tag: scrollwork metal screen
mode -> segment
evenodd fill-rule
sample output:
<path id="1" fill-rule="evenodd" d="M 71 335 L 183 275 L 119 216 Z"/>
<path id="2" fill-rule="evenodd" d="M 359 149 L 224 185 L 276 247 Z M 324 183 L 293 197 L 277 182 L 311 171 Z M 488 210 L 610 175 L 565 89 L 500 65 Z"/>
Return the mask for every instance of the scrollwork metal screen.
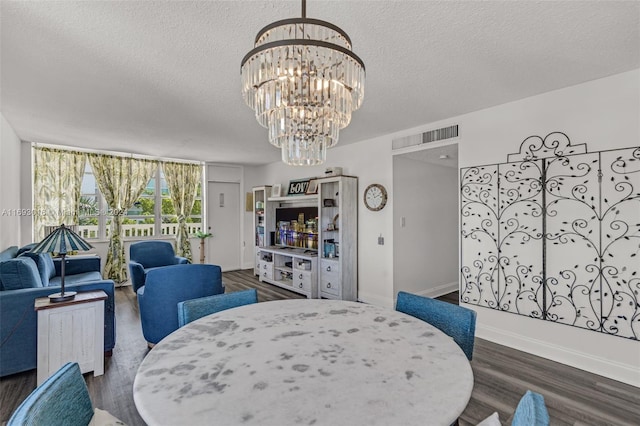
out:
<path id="1" fill-rule="evenodd" d="M 532 136 L 523 142 L 519 153 L 507 156 L 509 162 L 461 169 L 461 280 L 460 297 L 463 302 L 636 340 L 640 339 L 640 147 L 611 150 L 588 153 L 585 145 L 572 145 L 564 133 L 557 132 L 544 137 Z"/>

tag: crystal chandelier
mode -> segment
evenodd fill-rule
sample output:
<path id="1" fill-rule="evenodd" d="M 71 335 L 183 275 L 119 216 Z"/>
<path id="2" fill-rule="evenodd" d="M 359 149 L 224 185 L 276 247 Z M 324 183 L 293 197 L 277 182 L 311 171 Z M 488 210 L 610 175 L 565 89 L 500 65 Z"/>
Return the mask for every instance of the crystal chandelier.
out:
<path id="1" fill-rule="evenodd" d="M 337 145 L 340 130 L 350 123 L 352 112 L 360 107 L 364 94 L 365 67 L 363 61 L 351 51 L 351 40 L 343 30 L 328 22 L 306 18 L 306 0 L 302 0 L 302 17 L 283 20 L 272 23 L 261 30 L 256 37 L 254 49 L 245 55 L 241 64 L 242 92 L 244 100 L 255 112 L 258 122 L 268 129 L 270 143 L 282 150 L 282 161 L 289 165 L 318 165 L 324 163 L 327 149 Z"/>

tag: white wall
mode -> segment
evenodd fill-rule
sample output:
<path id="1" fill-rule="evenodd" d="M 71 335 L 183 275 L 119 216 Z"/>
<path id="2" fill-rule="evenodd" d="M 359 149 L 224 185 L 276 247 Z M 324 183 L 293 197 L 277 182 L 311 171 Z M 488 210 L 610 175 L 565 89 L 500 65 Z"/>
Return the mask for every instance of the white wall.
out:
<path id="1" fill-rule="evenodd" d="M 521 142 L 528 136 L 537 135 L 544 136 L 554 131 L 564 131 L 574 143 L 586 143 L 590 151 L 636 146 L 640 145 L 640 69 L 620 74 L 437 122 L 428 124 L 354 144 L 338 146 L 329 150 L 327 166 L 341 166 L 349 174 L 359 177 L 359 221 L 358 298 L 363 301 L 391 307 L 394 301 L 393 264 L 393 217 L 395 195 L 392 190 L 392 140 L 455 124 L 460 124 L 459 151 L 459 167 L 506 161 L 507 154 L 518 150 Z M 473 306 L 465 305 L 478 313 L 477 336 L 631 384 L 640 387 L 640 342 L 604 335 L 598 333 Z M 286 184 L 289 179 L 321 175 L 322 168 L 296 168 L 274 163 L 258 169 L 255 179 L 261 179 L 256 185 L 279 183 Z M 362 192 L 369 183 L 382 183 L 389 191 L 389 202 L 382 211 L 372 212 L 363 207 Z M 385 238 L 385 246 L 377 245 L 377 238 L 381 233 Z"/>
<path id="2" fill-rule="evenodd" d="M 242 256 L 241 260 L 243 269 L 249 269 L 254 267 L 254 250 L 255 244 L 253 226 L 253 212 L 242 212 L 241 225 L 245 231 L 244 234 L 242 246 Z M 244 166 L 243 185 L 245 193 L 248 192 L 252 192 L 252 187 L 262 186 L 268 184 L 262 179 L 264 167 L 258 166 Z"/>
<path id="3" fill-rule="evenodd" d="M 323 166 L 309 167 L 291 167 L 279 162 L 256 168 L 251 171 L 251 176 L 246 176 L 247 189 L 253 186 L 270 185 L 278 183 L 283 184 L 283 192 L 290 180 L 309 177 L 323 177 L 326 167 L 342 167 L 344 175 L 358 176 L 358 299 L 367 302 L 391 307 L 393 303 L 393 266 L 392 249 L 393 245 L 392 224 L 393 194 L 390 190 L 392 186 L 392 162 L 390 137 L 383 137 L 356 144 L 338 146 L 327 151 L 327 162 Z M 370 183 L 380 183 L 387 188 L 389 195 L 387 205 L 382 211 L 372 212 L 365 208 L 362 199 L 362 192 Z M 377 245 L 378 237 L 381 233 L 385 239 L 385 246 Z M 246 268 L 253 266 L 253 255 L 245 261 Z"/>
<path id="4" fill-rule="evenodd" d="M 393 191 L 395 195 L 393 232 L 394 236 L 393 254 L 394 294 L 403 291 L 432 297 L 436 297 L 458 290 L 458 221 L 457 217 L 458 205 L 458 172 L 457 168 L 443 166 L 413 159 L 410 154 L 394 156 Z"/>
<path id="5" fill-rule="evenodd" d="M 518 151 L 520 143 L 527 137 L 533 135 L 546 136 L 549 132 L 560 131 L 566 133 L 574 144 L 586 143 L 589 151 L 640 146 L 640 69 L 620 74 L 457 117 L 438 123 L 432 123 L 428 128 L 438 128 L 453 122 L 460 124 L 459 167 L 504 162 L 508 153 Z M 495 311 L 470 305 L 464 305 L 478 312 L 477 336 L 561 362 L 640 387 L 640 342 L 602 334 L 577 328 Z"/>
<path id="6" fill-rule="evenodd" d="M 0 114 L 0 230 L 0 251 L 10 246 L 21 246 L 20 232 L 21 220 L 21 216 L 17 216 L 17 210 L 23 208 L 20 201 L 21 169 L 21 144 L 20 140 L 3 115 Z M 30 206 L 25 206 L 25 208 L 30 208 Z"/>

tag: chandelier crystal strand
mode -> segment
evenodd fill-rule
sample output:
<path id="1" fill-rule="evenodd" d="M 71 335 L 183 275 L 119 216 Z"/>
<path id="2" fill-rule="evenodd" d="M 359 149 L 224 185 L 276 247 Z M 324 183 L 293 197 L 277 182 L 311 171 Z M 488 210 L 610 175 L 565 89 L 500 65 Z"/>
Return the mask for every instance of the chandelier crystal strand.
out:
<path id="1" fill-rule="evenodd" d="M 352 52 L 350 39 L 346 33 L 334 25 L 324 21 L 305 18 L 305 0 L 303 0 L 303 17 L 277 21 L 263 28 L 256 37 L 254 49 L 247 54 L 241 63 L 242 92 L 244 101 L 255 111 L 257 121 L 268 130 L 269 142 L 282 150 L 282 162 L 291 165 L 318 165 L 326 161 L 326 150 L 338 144 L 339 130 L 350 124 L 352 112 L 360 107 L 364 94 L 365 67 L 361 59 Z"/>

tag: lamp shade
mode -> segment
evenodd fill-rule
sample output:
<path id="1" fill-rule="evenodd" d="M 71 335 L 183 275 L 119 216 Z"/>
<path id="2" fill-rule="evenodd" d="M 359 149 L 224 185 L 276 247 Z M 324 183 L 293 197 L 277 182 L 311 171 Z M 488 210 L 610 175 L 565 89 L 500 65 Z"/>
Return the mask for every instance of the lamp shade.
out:
<path id="1" fill-rule="evenodd" d="M 56 229 L 44 239 L 34 247 L 31 250 L 32 253 L 42 253 L 47 252 L 51 253 L 66 254 L 73 251 L 87 251 L 94 247 L 81 237 L 63 224 L 58 228 Z"/>
<path id="2" fill-rule="evenodd" d="M 63 224 L 44 239 L 30 250 L 33 253 L 57 253 L 62 257 L 61 266 L 61 292 L 49 295 L 50 302 L 64 302 L 75 298 L 76 292 L 65 292 L 65 258 L 67 253 L 75 251 L 85 251 L 89 250 L 93 247 L 78 235 Z"/>

